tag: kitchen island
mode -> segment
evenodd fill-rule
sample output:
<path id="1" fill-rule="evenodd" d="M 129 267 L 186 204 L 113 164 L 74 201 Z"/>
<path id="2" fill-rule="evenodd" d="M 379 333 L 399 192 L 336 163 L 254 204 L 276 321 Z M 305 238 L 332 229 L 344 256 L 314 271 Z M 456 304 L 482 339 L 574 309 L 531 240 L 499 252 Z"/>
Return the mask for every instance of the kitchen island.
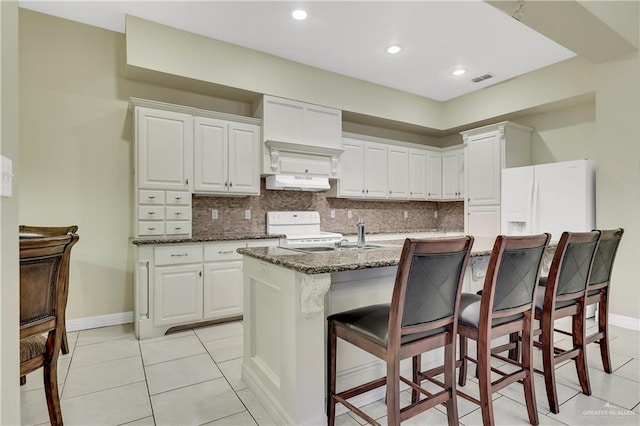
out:
<path id="1" fill-rule="evenodd" d="M 243 256 L 244 286 L 244 348 L 242 378 L 262 402 L 276 424 L 297 425 L 326 425 L 325 396 L 326 317 L 333 313 L 371 304 L 390 302 L 403 240 L 376 242 L 377 247 L 361 249 L 343 249 L 327 252 L 307 253 L 281 247 L 259 247 L 238 249 Z M 385 366 L 380 360 L 339 340 L 338 357 L 338 390 L 362 383 L 385 374 Z M 490 238 L 477 238 L 472 249 L 472 262 L 487 258 L 491 251 L 494 240 Z M 355 405 L 361 406 L 382 398 L 382 389 L 354 398 Z M 423 365 L 436 364 L 443 357 L 439 350 L 423 355 Z M 401 363 L 401 370 L 411 369 L 409 363 Z"/>

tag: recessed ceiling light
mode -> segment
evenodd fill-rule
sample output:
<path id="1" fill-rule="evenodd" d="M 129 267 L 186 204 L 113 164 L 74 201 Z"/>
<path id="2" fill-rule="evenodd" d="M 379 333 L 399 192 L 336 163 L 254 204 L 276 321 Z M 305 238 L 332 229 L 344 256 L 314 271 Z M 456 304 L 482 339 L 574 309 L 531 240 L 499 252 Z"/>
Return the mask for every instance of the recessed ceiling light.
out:
<path id="1" fill-rule="evenodd" d="M 292 17 L 297 20 L 305 20 L 307 17 L 307 12 L 303 10 L 299 9 L 298 10 L 294 10 L 292 13 Z"/>
<path id="2" fill-rule="evenodd" d="M 467 70 L 465 69 L 460 68 L 455 70 L 452 73 L 452 75 L 456 76 L 460 76 L 466 74 Z"/>
<path id="3" fill-rule="evenodd" d="M 395 54 L 399 53 L 402 49 L 403 48 L 399 45 L 391 45 L 386 49 L 387 53 L 391 54 Z"/>

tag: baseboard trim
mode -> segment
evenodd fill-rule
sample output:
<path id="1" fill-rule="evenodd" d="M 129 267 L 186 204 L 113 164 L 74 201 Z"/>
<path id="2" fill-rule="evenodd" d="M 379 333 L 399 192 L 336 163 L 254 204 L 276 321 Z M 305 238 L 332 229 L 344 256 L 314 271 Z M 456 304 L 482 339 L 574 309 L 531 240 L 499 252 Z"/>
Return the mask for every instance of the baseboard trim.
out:
<path id="1" fill-rule="evenodd" d="M 636 318 L 619 315 L 613 314 L 609 314 L 609 324 L 612 325 L 637 331 L 640 331 L 640 319 Z"/>
<path id="2" fill-rule="evenodd" d="M 90 317 L 66 320 L 66 329 L 70 332 L 90 329 L 116 325 L 133 323 L 133 311 L 124 312 Z"/>

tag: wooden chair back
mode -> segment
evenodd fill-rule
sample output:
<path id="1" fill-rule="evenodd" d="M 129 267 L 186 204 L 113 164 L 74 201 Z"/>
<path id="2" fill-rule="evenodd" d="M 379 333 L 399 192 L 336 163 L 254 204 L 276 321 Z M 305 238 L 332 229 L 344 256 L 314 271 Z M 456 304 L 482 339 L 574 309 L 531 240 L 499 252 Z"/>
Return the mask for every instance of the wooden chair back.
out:
<path id="1" fill-rule="evenodd" d="M 595 254 L 602 231 L 592 231 L 590 232 L 563 232 L 555 252 L 547 279 L 543 306 L 545 311 L 553 311 L 558 303 L 563 304 L 571 303 L 585 295 L 591 272 Z"/>
<path id="2" fill-rule="evenodd" d="M 612 269 L 620 242 L 625 230 L 621 228 L 607 230 L 602 230 L 600 240 L 596 252 L 590 276 L 589 283 L 589 288 L 599 288 L 605 286 L 610 282 Z"/>
<path id="3" fill-rule="evenodd" d="M 492 327 L 494 319 L 507 318 L 532 310 L 534 306 L 535 294 L 540 275 L 540 268 L 544 253 L 552 236 L 548 233 L 526 236 L 508 236 L 500 235 L 496 238 L 489 261 L 482 292 L 482 300 L 480 308 L 480 328 Z"/>
<path id="4" fill-rule="evenodd" d="M 389 347 L 398 347 L 407 336 L 432 332 L 439 329 L 454 331 L 457 324 L 457 315 L 464 276 L 474 238 L 469 236 L 455 238 L 423 240 L 406 239 L 403 247 L 393 292 L 389 322 Z"/>

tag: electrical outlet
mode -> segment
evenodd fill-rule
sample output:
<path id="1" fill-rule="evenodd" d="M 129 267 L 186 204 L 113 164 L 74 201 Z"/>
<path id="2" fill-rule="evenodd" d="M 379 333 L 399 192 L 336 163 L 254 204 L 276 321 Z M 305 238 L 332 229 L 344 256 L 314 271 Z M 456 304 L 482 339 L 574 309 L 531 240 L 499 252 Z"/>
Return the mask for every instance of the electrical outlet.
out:
<path id="1" fill-rule="evenodd" d="M 408 219 L 408 211 L 404 211 L 404 219 Z"/>
<path id="2" fill-rule="evenodd" d="M 434 212 L 434 218 L 438 218 L 438 212 L 436 209 Z"/>
<path id="3" fill-rule="evenodd" d="M 247 209 L 244 212 L 244 218 L 247 220 L 251 219 L 251 210 Z"/>
<path id="4" fill-rule="evenodd" d="M 212 209 L 211 212 L 211 216 L 212 220 L 217 220 L 218 218 L 218 210 L 216 209 Z"/>
<path id="5" fill-rule="evenodd" d="M 353 217 L 352 212 L 351 210 L 348 210 L 347 215 L 348 218 L 351 219 Z"/>
<path id="6" fill-rule="evenodd" d="M 336 214 L 335 210 L 331 210 L 330 212 L 330 216 L 333 220 L 334 218 L 335 220 Z"/>

